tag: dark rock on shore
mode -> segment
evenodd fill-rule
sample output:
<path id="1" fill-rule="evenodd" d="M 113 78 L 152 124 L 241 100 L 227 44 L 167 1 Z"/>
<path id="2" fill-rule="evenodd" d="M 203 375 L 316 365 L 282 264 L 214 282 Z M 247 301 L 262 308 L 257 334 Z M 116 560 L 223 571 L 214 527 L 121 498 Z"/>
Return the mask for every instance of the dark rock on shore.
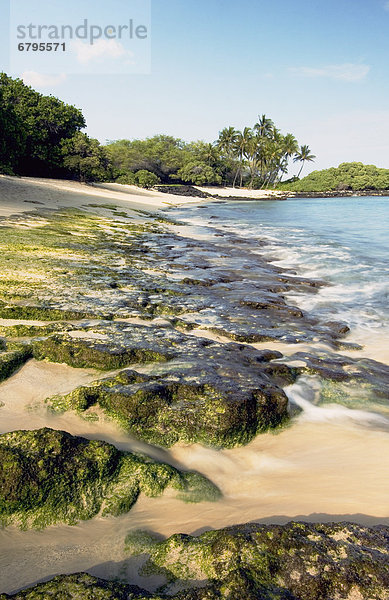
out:
<path id="1" fill-rule="evenodd" d="M 175 195 L 187 197 L 187 196 L 192 197 L 196 197 L 204 199 L 210 198 L 213 195 L 205 193 L 198 189 L 190 185 L 171 185 L 173 186 L 165 185 L 158 185 L 152 188 L 160 192 Z"/>
<path id="2" fill-rule="evenodd" d="M 86 411 L 98 405 L 134 434 L 153 443 L 171 445 L 178 441 L 203 443 L 221 447 L 247 443 L 260 432 L 283 424 L 288 418 L 287 401 L 281 387 L 294 381 L 298 372 L 278 363 L 264 362 L 256 351 L 239 344 L 274 341 L 297 344 L 323 342 L 335 348 L 347 331 L 347 325 L 321 321 L 287 302 L 285 294 L 315 293 L 324 283 L 299 277 L 271 263 L 256 252 L 252 242 L 228 232 L 222 240 L 213 236 L 211 228 L 209 239 L 192 240 L 166 229 L 166 219 L 162 219 L 164 227 L 148 214 L 148 223 L 131 223 L 114 213 L 110 219 L 95 216 L 85 211 L 44 211 L 15 218 L 14 226 L 0 227 L 0 240 L 4 246 L 0 266 L 18 272 L 24 254 L 30 254 L 28 269 L 34 274 L 34 281 L 1 280 L 0 314 L 31 320 L 40 320 L 40 324 L 3 326 L 0 332 L 7 340 L 7 350 L 0 355 L 3 365 L 0 376 L 7 377 L 32 355 L 39 360 L 46 359 L 80 368 L 90 367 L 108 371 L 127 367 L 150 376 L 150 380 L 123 382 L 111 377 L 111 383 L 101 383 L 54 402 L 53 406 Z M 23 256 L 14 250 L 19 240 L 18 223 L 26 219 L 39 221 L 24 231 Z M 198 329 L 213 332 L 236 343 L 218 343 L 189 334 Z M 24 349 L 10 355 L 10 341 L 24 344 Z M 125 320 L 142 319 L 145 325 L 133 325 Z M 163 326 L 153 320 L 164 317 Z"/>
<path id="3" fill-rule="evenodd" d="M 179 316 L 188 327 L 210 329 L 235 341 L 251 342 L 273 340 L 295 343 L 319 338 L 332 344 L 335 339 L 334 331 L 285 301 L 284 294 L 290 292 L 315 293 L 323 282 L 301 278 L 271 263 L 253 251 L 252 244 L 228 231 L 222 239 L 218 237 L 219 230 L 210 230 L 210 239 L 194 241 L 167 230 L 165 225 L 173 226 L 168 219 L 147 216 L 147 223 L 131 223 L 114 212 L 110 220 L 73 210 L 53 212 L 40 209 L 39 213 L 14 218 L 14 223 L 0 228 L 0 239 L 4 250 L 0 260 L 0 268 L 18 273 L 25 253 L 29 255 L 29 270 L 34 276 L 34 285 L 29 279 L 3 279 L 0 288 L 0 317 L 46 321 L 140 317 L 147 320 L 160 316 L 173 320 Z M 14 250 L 19 242 L 18 222 L 26 218 L 32 220 L 39 218 L 48 224 L 23 229 L 23 256 Z M 258 239 L 258 247 L 266 242 Z"/>
<path id="4" fill-rule="evenodd" d="M 0 600 L 34 600 L 38 598 L 85 600 L 327 600 L 389 600 L 389 528 L 381 526 L 370 528 L 350 523 L 330 524 L 312 524 L 292 522 L 284 526 L 247 524 L 208 532 L 199 537 L 177 534 L 164 541 L 146 532 L 133 532 L 126 539 L 127 552 L 150 556 L 142 568 L 143 575 L 159 574 L 165 576 L 166 584 L 156 592 L 152 593 L 133 585 L 107 581 L 82 573 L 60 576 L 12 595 L 0 594 Z"/>
<path id="5" fill-rule="evenodd" d="M 98 347 L 104 370 L 104 352 L 111 367 L 112 348 L 123 347 L 129 356 L 142 345 L 144 349 L 155 348 L 148 358 L 159 362 L 147 364 L 145 373 L 138 367 L 122 371 L 116 376 L 98 381 L 91 385 L 79 388 L 64 397 L 55 397 L 47 401 L 55 409 L 85 411 L 98 405 L 131 433 L 144 440 L 164 446 L 169 446 L 179 441 L 188 443 L 198 442 L 219 447 L 228 447 L 247 443 L 260 432 L 279 426 L 288 419 L 288 401 L 279 384 L 289 383 L 295 379 L 295 371 L 279 363 L 272 365 L 269 361 L 282 356 L 279 352 L 257 350 L 234 343 L 224 344 L 186 335 L 171 329 L 133 325 L 124 327 L 122 323 L 108 323 L 97 327 L 80 339 L 71 338 L 66 334 L 56 334 L 54 347 L 51 337 L 39 343 L 39 356 L 74 365 L 74 355 L 78 356 L 82 347 L 82 357 L 92 357 L 89 362 L 83 362 L 83 366 L 96 366 L 94 348 Z M 92 336 L 96 334 L 105 336 L 105 342 Z M 162 356 L 170 358 L 161 363 Z"/>
<path id="6" fill-rule="evenodd" d="M 28 344 L 21 344 L 9 342 L 3 344 L 3 348 L 0 351 L 0 382 L 8 378 L 32 357 L 32 347 Z"/>
<path id="7" fill-rule="evenodd" d="M 92 332 L 90 339 L 86 338 L 77 339 L 65 334 L 53 335 L 41 340 L 34 341 L 32 345 L 34 357 L 38 360 L 46 358 L 53 362 L 64 363 L 77 368 L 89 367 L 104 370 L 111 370 L 125 366 L 132 363 L 139 363 L 163 361 L 170 358 L 168 352 L 162 353 L 153 349 L 153 340 L 143 345 L 141 340 L 137 341 L 131 340 L 132 344 L 118 343 L 112 338 L 108 344 L 95 339 Z"/>
<path id="8" fill-rule="evenodd" d="M 13 595 L 3 594 L 0 595 L 0 600 L 44 600 L 48 599 L 57 600 L 142 600 L 150 599 L 157 600 L 158 597 L 152 595 L 136 586 L 127 585 L 116 582 L 111 582 L 100 579 L 84 573 L 76 573 L 78 574 L 58 576 L 48 582 L 42 583 Z"/>
<path id="9" fill-rule="evenodd" d="M 285 526 L 248 524 L 205 533 L 199 537 L 177 534 L 161 542 L 146 533 L 136 532 L 127 537 L 127 548 L 130 554 L 149 554 L 150 558 L 143 568 L 144 573 L 161 573 L 168 579 L 163 591 L 194 588 L 178 594 L 173 598 L 216 598 L 232 600 L 256 600 L 260 599 L 307 600 L 384 600 L 389 598 L 389 529 L 385 527 L 369 528 L 350 523 L 330 524 L 312 524 L 292 522 Z M 208 585 L 199 590 L 200 580 L 203 586 L 208 580 Z"/>
<path id="10" fill-rule="evenodd" d="M 291 361 L 295 359 L 304 362 L 306 366 L 297 368 L 298 373 L 317 374 L 324 379 L 339 382 L 346 382 L 358 384 L 362 384 L 369 387 L 374 394 L 383 398 L 389 399 L 389 366 L 370 359 L 364 358 L 354 359 L 338 354 L 321 352 L 319 357 L 309 353 L 299 352 L 290 356 Z"/>
<path id="11" fill-rule="evenodd" d="M 218 490 L 209 480 L 194 472 L 183 473 L 168 465 L 155 462 L 141 455 L 121 452 L 109 443 L 76 437 L 66 433 L 45 428 L 33 431 L 18 431 L 0 435 L 0 521 L 2 525 L 14 524 L 24 529 L 33 527 L 40 529 L 55 523 L 75 524 L 80 520 L 90 519 L 98 514 L 115 516 L 129 511 L 142 491 L 149 496 L 158 496 L 168 487 L 175 489 L 179 498 L 188 501 L 215 500 L 221 495 Z"/>
<path id="12" fill-rule="evenodd" d="M 287 193 L 287 198 L 328 198 L 351 197 L 374 197 L 372 196 L 389 197 L 389 190 L 377 190 L 373 189 L 367 190 L 344 190 L 339 190 L 316 192 L 293 192 Z"/>

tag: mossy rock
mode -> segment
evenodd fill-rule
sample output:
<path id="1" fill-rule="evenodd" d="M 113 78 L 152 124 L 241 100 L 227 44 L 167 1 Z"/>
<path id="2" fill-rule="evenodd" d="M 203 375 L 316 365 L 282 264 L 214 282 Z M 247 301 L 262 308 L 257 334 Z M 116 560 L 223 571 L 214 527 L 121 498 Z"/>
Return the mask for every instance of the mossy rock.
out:
<path id="1" fill-rule="evenodd" d="M 48 325 L 28 325 L 19 323 L 14 325 L 4 326 L 0 326 L 0 334 L 7 338 L 26 338 L 41 337 L 49 335 L 55 332 L 64 331 L 69 331 L 75 327 L 66 323 L 52 323 Z"/>
<path id="2" fill-rule="evenodd" d="M 124 429 L 141 439 L 162 446 L 170 446 L 178 442 L 203 444 L 218 447 L 230 447 L 246 444 L 259 433 L 278 427 L 286 421 L 288 400 L 282 390 L 270 384 L 263 384 L 261 389 L 240 390 L 226 385 L 221 381 L 213 381 L 202 372 L 203 382 L 188 383 L 184 376 L 177 381 L 167 376 L 147 376 L 131 370 L 125 370 L 114 377 L 97 381 L 90 385 L 80 387 L 66 395 L 50 398 L 46 401 L 55 411 L 75 410 L 81 413 L 96 405 L 103 409 L 107 415 L 115 419 Z M 196 379 L 194 369 L 191 378 Z"/>
<path id="3" fill-rule="evenodd" d="M 117 582 L 109 582 L 89 575 L 85 573 L 80 573 L 71 575 L 58 576 L 48 582 L 41 583 L 33 587 L 19 592 L 13 595 L 4 594 L 0 596 L 0 600 L 49 600 L 47 599 L 58 600 L 144 600 L 152 598 L 157 600 L 157 596 L 154 596 L 136 586 L 127 585 Z"/>
<path id="4" fill-rule="evenodd" d="M 32 345 L 34 358 L 38 360 L 48 359 L 53 362 L 64 363 L 77 368 L 94 368 L 104 370 L 113 370 L 134 363 L 156 362 L 163 361 L 168 359 L 168 355 L 151 349 L 147 347 L 135 347 L 129 348 L 123 345 L 118 345 L 106 344 L 97 340 L 73 338 L 68 335 L 54 334 L 43 340 L 35 340 Z"/>
<path id="5" fill-rule="evenodd" d="M 85 312 L 62 310 L 49 307 L 39 306 L 17 305 L 8 305 L 5 303 L 0 301 L 0 318 L 5 319 L 37 320 L 48 321 L 77 320 L 95 316 L 91 313 Z"/>
<path id="6" fill-rule="evenodd" d="M 158 573 L 166 576 L 167 584 L 160 590 L 169 593 L 171 584 L 182 588 L 198 587 L 198 581 L 209 583 L 215 595 L 209 597 L 233 600 L 279 599 L 300 600 L 347 600 L 354 597 L 363 600 L 385 600 L 389 598 L 389 527 L 369 528 L 350 523 L 314 524 L 292 522 L 284 526 L 248 524 L 204 533 L 199 537 L 177 534 L 164 541 L 144 532 L 133 532 L 126 538 L 126 549 L 130 555 L 149 554 L 150 558 L 140 571 L 145 575 Z"/>
<path id="7" fill-rule="evenodd" d="M 368 389 L 370 394 L 380 397 L 387 400 L 389 395 L 389 366 L 371 359 L 365 358 L 353 358 L 324 351 L 316 354 L 303 352 L 298 352 L 290 356 L 290 360 L 298 360 L 304 362 L 305 366 L 295 368 L 298 374 L 302 374 L 317 375 L 326 382 L 331 382 L 340 388 L 342 383 L 346 383 L 348 386 L 359 387 Z"/>
<path id="8" fill-rule="evenodd" d="M 31 346 L 25 344 L 7 343 L 5 351 L 0 353 L 0 381 L 7 379 L 29 360 L 32 356 L 32 351 Z"/>
<path id="9" fill-rule="evenodd" d="M 234 343 L 224 344 L 180 333 L 168 327 L 134 325 L 123 322 L 98 324 L 93 331 L 83 331 L 81 338 L 66 334 L 55 334 L 43 339 L 32 340 L 34 358 L 66 363 L 74 367 L 93 367 L 103 370 L 112 370 L 131 363 L 147 363 L 147 375 L 127 369 L 117 375 L 74 390 L 66 396 L 50 398 L 47 402 L 56 410 L 73 410 L 83 412 L 97 405 L 133 435 L 146 441 L 163 446 L 171 446 L 177 442 L 192 443 L 196 442 L 215 447 L 230 447 L 246 444 L 258 434 L 282 426 L 288 419 L 288 399 L 280 386 L 294 382 L 296 375 L 291 367 L 270 361 L 282 357 L 279 352 L 255 349 Z"/>
<path id="10" fill-rule="evenodd" d="M 155 462 L 142 455 L 120 452 L 112 444 L 72 436 L 64 432 L 44 428 L 36 431 L 19 431 L 0 435 L 0 521 L 3 525 L 14 524 L 22 528 L 42 528 L 55 523 L 75 524 L 80 520 L 90 519 L 98 514 L 116 516 L 130 510 L 141 492 L 153 497 L 161 494 L 168 487 L 174 488 L 179 498 L 188 501 L 215 500 L 220 497 L 220 492 L 209 480 L 194 472 L 183 473 L 168 465 Z"/>

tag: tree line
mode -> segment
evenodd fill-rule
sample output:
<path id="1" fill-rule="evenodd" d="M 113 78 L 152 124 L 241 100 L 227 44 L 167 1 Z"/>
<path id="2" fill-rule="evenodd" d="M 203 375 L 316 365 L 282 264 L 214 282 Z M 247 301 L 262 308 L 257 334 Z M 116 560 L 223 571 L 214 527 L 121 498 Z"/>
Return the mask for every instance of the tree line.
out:
<path id="1" fill-rule="evenodd" d="M 289 190 L 299 192 L 355 191 L 366 190 L 389 190 L 389 169 L 379 168 L 373 165 L 366 165 L 360 162 L 353 162 L 349 163 L 342 163 L 337 167 L 312 172 L 301 180 L 284 186 Z"/>
<path id="2" fill-rule="evenodd" d="M 19 79 L 14 79 L 1 72 L 0 77 L 0 173 L 65 178 L 71 177 L 83 181 L 112 181 L 148 187 L 158 184 L 183 184 L 245 186 L 252 188 L 273 187 L 281 182 L 288 170 L 290 161 L 301 163 L 299 175 L 306 162 L 313 161 L 315 157 L 307 145 L 299 145 L 294 135 L 288 133 L 284 135 L 266 115 L 259 116 L 257 123 L 240 131 L 232 127 L 223 128 L 214 144 L 201 141 L 188 142 L 166 135 L 159 135 L 143 140 L 125 140 L 114 141 L 104 146 L 81 131 L 86 125 L 82 112 L 74 106 L 65 103 L 53 96 L 45 96 L 26 85 Z"/>

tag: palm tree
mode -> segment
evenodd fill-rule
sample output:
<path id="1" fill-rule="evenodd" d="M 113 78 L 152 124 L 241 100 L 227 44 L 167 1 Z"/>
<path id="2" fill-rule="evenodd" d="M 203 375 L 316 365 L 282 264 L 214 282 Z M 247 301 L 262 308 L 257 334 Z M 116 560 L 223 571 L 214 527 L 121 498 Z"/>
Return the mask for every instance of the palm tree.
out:
<path id="1" fill-rule="evenodd" d="M 230 157 L 234 152 L 234 147 L 237 140 L 238 134 L 234 127 L 230 126 L 225 128 L 219 133 L 219 137 L 216 143 L 219 149 L 223 152 Z"/>
<path id="2" fill-rule="evenodd" d="M 271 184 L 274 184 L 279 175 L 279 172 L 283 165 L 285 159 L 285 155 L 282 136 L 276 135 L 274 139 L 269 139 L 264 147 L 263 160 L 266 171 L 263 177 L 262 184 L 262 188 Z"/>
<path id="3" fill-rule="evenodd" d="M 263 156 L 262 148 L 260 140 L 257 136 L 252 136 L 247 142 L 244 151 L 244 155 L 248 162 L 251 176 L 250 181 L 249 187 L 251 188 L 253 184 L 255 176 L 258 172 L 258 167 L 262 160 Z"/>
<path id="4" fill-rule="evenodd" d="M 268 119 L 264 113 L 262 116 L 258 116 L 258 122 L 254 125 L 254 129 L 258 136 L 258 137 L 262 138 L 267 137 L 271 137 L 273 132 L 274 126 L 273 122 L 269 117 Z"/>
<path id="5" fill-rule="evenodd" d="M 279 182 L 281 182 L 283 175 L 288 172 L 288 162 L 290 157 L 295 154 L 299 151 L 299 146 L 297 141 L 293 134 L 289 133 L 282 137 L 280 143 L 283 150 L 283 154 L 282 158 L 280 162 L 280 168 L 281 174 L 279 178 Z"/>
<path id="6" fill-rule="evenodd" d="M 257 150 L 260 175 L 260 179 L 264 182 L 266 178 L 265 167 L 265 161 L 266 147 L 267 141 L 276 138 L 279 133 L 275 126 L 273 121 L 264 114 L 262 116 L 258 116 L 258 121 L 253 128 L 256 133 L 258 140 L 258 152 Z"/>
<path id="7" fill-rule="evenodd" d="M 235 169 L 235 174 L 233 182 L 233 187 L 235 187 L 236 178 L 240 169 L 240 165 L 236 163 L 236 142 L 237 142 L 239 133 L 234 127 L 230 126 L 223 129 L 219 134 L 219 138 L 215 143 L 220 152 L 224 154 L 229 160 L 230 165 L 227 171 L 228 174 L 229 170 L 232 174 Z M 227 180 L 227 174 L 226 177 Z"/>
<path id="8" fill-rule="evenodd" d="M 233 187 L 235 187 L 237 177 L 240 172 L 240 186 L 242 186 L 243 164 L 243 158 L 247 155 L 248 145 L 253 137 L 253 133 L 250 127 L 245 127 L 243 132 L 238 132 L 237 138 L 235 144 L 235 151 L 239 159 L 240 163 L 240 169 L 236 173 L 234 180 Z"/>
<path id="9" fill-rule="evenodd" d="M 208 166 L 212 166 L 212 164 L 216 163 L 220 157 L 219 154 L 218 148 L 216 147 L 211 143 L 203 143 L 201 148 L 200 150 L 202 158 L 208 165 Z"/>
<path id="10" fill-rule="evenodd" d="M 316 156 L 312 154 L 310 149 L 308 145 L 302 145 L 298 151 L 296 153 L 293 159 L 294 162 L 302 162 L 302 164 L 299 172 L 297 176 L 299 178 L 306 160 L 307 161 L 311 162 L 312 160 L 313 162 L 316 157 Z"/>
<path id="11" fill-rule="evenodd" d="M 284 136 L 283 140 L 284 152 L 287 157 L 289 157 L 298 152 L 299 150 L 298 142 L 297 141 L 293 134 L 288 133 Z"/>

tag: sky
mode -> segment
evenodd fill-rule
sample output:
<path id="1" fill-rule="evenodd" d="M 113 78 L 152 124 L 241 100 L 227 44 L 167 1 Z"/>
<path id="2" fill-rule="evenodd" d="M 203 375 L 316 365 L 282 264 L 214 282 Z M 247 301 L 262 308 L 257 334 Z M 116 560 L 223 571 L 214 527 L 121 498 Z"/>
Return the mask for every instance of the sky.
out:
<path id="1" fill-rule="evenodd" d="M 131 16 L 148 25 L 148 39 L 139 51 L 116 40 L 96 40 L 92 50 L 78 41 L 79 47 L 74 46 L 79 69 L 63 63 L 63 57 L 43 67 L 38 57 L 15 52 L 15 41 L 10 39 L 14 60 L 9 66 L 3 42 L 1 68 L 46 94 L 52 94 L 82 109 L 87 121 L 87 133 L 104 143 L 108 140 L 142 138 L 164 133 L 187 140 L 215 141 L 221 129 L 227 126 L 240 128 L 254 125 L 259 115 L 267 114 L 284 133 L 293 133 L 301 144 L 308 144 L 317 159 L 305 167 L 305 172 L 337 165 L 342 162 L 357 161 L 389 168 L 389 0 L 113 0 L 109 3 L 98 0 L 50 0 L 1 0 L 4 12 L 9 2 L 15 19 L 22 19 L 24 1 L 27 19 L 46 24 L 48 6 L 63 19 L 80 19 L 83 15 L 93 22 L 109 24 L 128 20 Z M 5 18 L 0 23 L 0 37 L 6 41 Z M 140 57 L 139 69 L 130 56 Z M 300 165 L 290 168 L 291 175 Z M 151 19 L 147 9 L 151 4 Z"/>

